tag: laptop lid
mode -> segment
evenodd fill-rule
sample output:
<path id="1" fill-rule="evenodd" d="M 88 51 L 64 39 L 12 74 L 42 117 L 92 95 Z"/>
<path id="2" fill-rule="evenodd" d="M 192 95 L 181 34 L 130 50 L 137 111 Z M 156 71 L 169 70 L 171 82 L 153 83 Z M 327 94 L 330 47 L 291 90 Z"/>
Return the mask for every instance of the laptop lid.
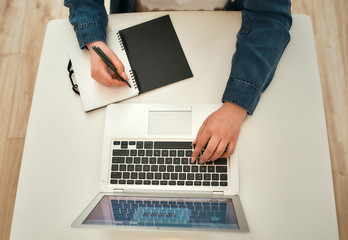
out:
<path id="1" fill-rule="evenodd" d="M 238 169 L 238 152 L 237 148 L 228 161 L 228 182 L 227 186 L 168 186 L 136 185 L 112 185 L 110 179 L 110 172 L 112 167 L 111 156 L 114 147 L 112 143 L 112 139 L 143 140 L 149 139 L 158 140 L 163 140 L 163 139 L 192 141 L 195 137 L 200 127 L 206 118 L 220 107 L 221 103 L 180 104 L 179 104 L 128 104 L 120 103 L 107 106 L 104 131 L 103 152 L 101 170 L 101 192 L 162 192 L 174 191 L 179 192 L 206 192 L 207 194 L 218 193 L 229 195 L 235 195 L 239 192 Z"/>

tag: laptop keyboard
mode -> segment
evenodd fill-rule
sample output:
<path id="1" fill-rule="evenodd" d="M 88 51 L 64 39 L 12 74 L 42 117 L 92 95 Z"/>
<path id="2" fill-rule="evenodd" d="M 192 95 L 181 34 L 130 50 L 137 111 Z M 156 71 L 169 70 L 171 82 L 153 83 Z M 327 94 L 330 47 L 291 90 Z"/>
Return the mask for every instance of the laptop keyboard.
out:
<path id="1" fill-rule="evenodd" d="M 127 185 L 156 185 L 179 186 L 200 186 L 204 187 L 217 186 L 228 186 L 228 167 L 226 158 L 221 158 L 211 162 L 200 164 L 197 161 L 191 165 L 191 156 L 193 151 L 192 142 L 186 141 L 128 141 L 112 140 L 112 158 L 110 184 Z"/>

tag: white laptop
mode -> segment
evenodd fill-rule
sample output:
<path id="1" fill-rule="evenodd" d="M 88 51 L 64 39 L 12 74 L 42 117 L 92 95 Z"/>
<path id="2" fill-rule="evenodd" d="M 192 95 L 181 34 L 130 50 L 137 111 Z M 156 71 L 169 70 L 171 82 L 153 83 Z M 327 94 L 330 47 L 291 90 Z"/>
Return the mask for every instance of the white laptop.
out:
<path id="1" fill-rule="evenodd" d="M 100 184 L 101 192 L 97 196 L 75 221 L 72 227 L 97 227 L 117 229 L 154 229 L 187 230 L 232 231 L 247 232 L 248 228 L 241 205 L 237 194 L 239 190 L 238 171 L 238 148 L 228 159 L 220 159 L 206 164 L 192 163 L 190 157 L 193 151 L 192 142 L 204 120 L 222 105 L 217 103 L 191 104 L 110 104 L 106 110 Z"/>

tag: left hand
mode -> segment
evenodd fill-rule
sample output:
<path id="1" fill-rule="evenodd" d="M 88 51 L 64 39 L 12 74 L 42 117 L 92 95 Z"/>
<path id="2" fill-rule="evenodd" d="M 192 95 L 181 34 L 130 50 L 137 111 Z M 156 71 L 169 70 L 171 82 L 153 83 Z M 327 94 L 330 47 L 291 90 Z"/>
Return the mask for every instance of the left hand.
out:
<path id="1" fill-rule="evenodd" d="M 200 164 L 208 161 L 213 161 L 219 158 L 226 158 L 233 154 L 238 139 L 241 126 L 246 116 L 247 111 L 241 107 L 235 104 L 228 102 L 224 102 L 224 104 L 216 111 L 209 116 L 204 122 L 199 130 L 196 139 L 192 142 L 195 147 L 191 159 L 191 163 L 195 162 L 198 158 L 200 158 Z M 198 156 L 205 147 L 204 153 L 200 157 Z"/>

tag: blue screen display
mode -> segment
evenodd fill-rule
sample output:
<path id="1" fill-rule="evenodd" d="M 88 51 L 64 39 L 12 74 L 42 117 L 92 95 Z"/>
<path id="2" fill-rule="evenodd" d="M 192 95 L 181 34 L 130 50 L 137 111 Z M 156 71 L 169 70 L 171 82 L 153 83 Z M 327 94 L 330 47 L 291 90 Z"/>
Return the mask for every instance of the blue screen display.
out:
<path id="1" fill-rule="evenodd" d="M 173 227 L 186 228 L 227 229 L 238 229 L 238 224 L 233 206 L 232 199 L 178 198 L 137 197 L 126 197 L 104 196 L 82 224 L 97 225 L 132 226 L 141 227 L 162 227 L 169 228 Z"/>

